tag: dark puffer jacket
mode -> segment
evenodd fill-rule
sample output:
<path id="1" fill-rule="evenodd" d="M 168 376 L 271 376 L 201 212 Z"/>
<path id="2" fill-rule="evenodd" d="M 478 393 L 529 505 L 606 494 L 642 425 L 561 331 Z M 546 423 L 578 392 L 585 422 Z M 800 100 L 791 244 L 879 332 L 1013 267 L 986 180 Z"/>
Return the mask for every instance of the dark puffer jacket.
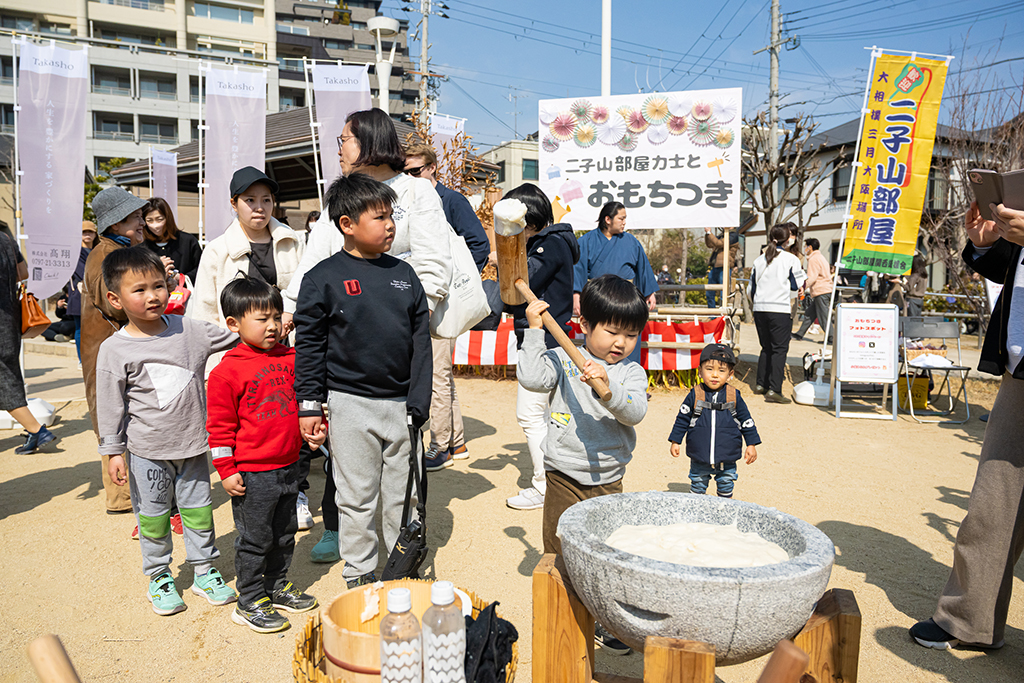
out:
<path id="1" fill-rule="evenodd" d="M 527 241 L 529 285 L 535 295 L 549 304 L 548 311 L 568 335 L 570 329 L 568 324 L 572 314 L 574 266 L 579 259 L 580 250 L 571 225 L 564 223 L 551 224 Z M 528 326 L 525 314 L 526 304 L 506 308 L 514 315 L 514 325 L 518 342 L 517 346 L 522 346 L 523 332 Z M 545 332 L 546 348 L 555 348 L 557 344 L 552 336 Z"/>

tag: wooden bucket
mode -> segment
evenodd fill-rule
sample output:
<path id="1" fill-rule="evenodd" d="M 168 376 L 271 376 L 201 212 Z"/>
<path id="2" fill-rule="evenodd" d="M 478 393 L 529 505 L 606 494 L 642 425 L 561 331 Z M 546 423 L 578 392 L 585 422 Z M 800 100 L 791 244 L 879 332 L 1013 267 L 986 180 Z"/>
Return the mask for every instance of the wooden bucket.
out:
<path id="1" fill-rule="evenodd" d="M 387 613 L 386 598 L 388 590 L 399 587 L 408 588 L 412 595 L 412 610 L 419 620 L 431 604 L 430 595 L 431 581 L 405 579 L 396 581 L 384 582 L 382 587 L 362 586 L 343 592 L 310 618 L 298 637 L 293 662 L 293 675 L 297 683 L 380 683 L 379 632 L 380 622 Z M 367 588 L 379 599 L 377 615 L 362 622 Z M 511 683 L 514 679 L 518 658 L 518 643 L 513 643 L 512 662 L 506 668 L 506 682 Z M 477 617 L 488 604 L 467 591 L 473 606 L 473 618 Z M 457 592 L 456 601 L 461 607 L 461 599 Z"/>

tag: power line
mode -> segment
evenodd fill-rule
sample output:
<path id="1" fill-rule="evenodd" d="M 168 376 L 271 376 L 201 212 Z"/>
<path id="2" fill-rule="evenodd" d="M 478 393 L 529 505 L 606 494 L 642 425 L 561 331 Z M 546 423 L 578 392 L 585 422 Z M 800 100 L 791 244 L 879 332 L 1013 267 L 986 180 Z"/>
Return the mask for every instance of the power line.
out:
<path id="1" fill-rule="evenodd" d="M 741 31 L 732 39 L 728 45 L 723 49 L 712 63 L 722 56 L 749 27 L 758 16 L 760 12 L 755 12 L 751 18 Z M 706 73 L 708 66 L 703 71 L 691 80 L 682 90 L 688 90 L 693 83 Z M 674 89 L 675 85 L 679 83 L 684 76 L 680 76 L 667 90 L 670 91 Z"/>
<path id="2" fill-rule="evenodd" d="M 874 28 L 862 31 L 828 34 L 814 34 L 802 36 L 802 40 L 817 41 L 824 41 L 845 40 L 899 34 L 903 34 L 924 32 L 939 28 L 945 28 L 968 23 L 975 21 L 986 20 L 1012 13 L 1024 5 L 1024 2 L 1015 2 L 976 12 L 922 22 L 884 28 Z"/>
<path id="3" fill-rule="evenodd" d="M 662 76 L 654 87 L 655 91 L 664 80 L 667 75 L 672 73 L 690 53 L 690 51 L 688 51 L 680 56 L 676 62 L 669 70 L 666 74 Z M 727 6 L 731 0 L 726 0 L 726 2 L 722 4 L 718 11 L 708 24 L 704 31 L 701 33 L 700 37 L 707 39 L 705 35 Z M 703 54 L 697 60 L 698 63 L 703 56 Z M 709 46 L 714 43 L 713 39 L 709 44 Z"/>
<path id="4" fill-rule="evenodd" d="M 496 121 L 512 132 L 516 136 L 516 131 L 499 117 L 492 112 L 475 98 L 456 81 L 449 77 L 448 81 L 463 93 L 467 97 Z"/>
<path id="5" fill-rule="evenodd" d="M 865 6 L 880 2 L 893 2 L 892 4 L 884 8 L 879 8 L 879 10 L 891 9 L 894 7 L 916 1 L 917 0 L 904 0 L 897 2 L 890 0 L 867 0 L 859 3 L 854 7 L 847 6 L 840 8 L 819 13 L 802 16 L 794 20 L 795 23 L 806 21 L 819 17 L 842 12 L 849 12 L 852 8 L 856 12 L 852 16 L 856 16 L 862 14 L 862 10 Z M 787 30 L 796 30 L 796 28 L 787 27 Z M 826 20 L 826 22 L 819 23 L 827 23 L 835 20 Z"/>

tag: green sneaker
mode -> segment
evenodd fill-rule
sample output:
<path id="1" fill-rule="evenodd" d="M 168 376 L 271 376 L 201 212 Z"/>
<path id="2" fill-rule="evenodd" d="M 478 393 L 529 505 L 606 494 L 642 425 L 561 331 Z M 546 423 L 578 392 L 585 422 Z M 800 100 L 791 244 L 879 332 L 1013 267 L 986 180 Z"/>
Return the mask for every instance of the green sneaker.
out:
<path id="1" fill-rule="evenodd" d="M 315 563 L 332 563 L 340 560 L 339 543 L 339 535 L 337 531 L 325 530 L 322 537 L 312 549 L 310 555 L 311 561 Z"/>
<path id="2" fill-rule="evenodd" d="M 232 613 L 232 621 L 237 624 L 247 626 L 258 633 L 270 633 L 285 630 L 290 626 L 290 622 L 275 609 L 268 597 L 262 597 L 250 606 L 244 606 L 239 602 Z"/>
<path id="3" fill-rule="evenodd" d="M 191 589 L 193 593 L 205 597 L 211 605 L 224 605 L 235 601 L 237 597 L 235 590 L 225 583 L 222 576 L 217 569 L 211 568 L 207 573 L 202 575 L 196 574 Z"/>
<path id="4" fill-rule="evenodd" d="M 178 593 L 171 574 L 166 572 L 150 580 L 148 598 L 151 602 L 155 613 L 162 616 L 167 616 L 186 610 L 186 605 Z"/>
<path id="5" fill-rule="evenodd" d="M 273 607 L 294 613 L 299 613 L 308 611 L 317 607 L 318 603 L 316 598 L 301 591 L 291 582 L 287 582 L 284 587 L 274 592 L 271 596 Z"/>

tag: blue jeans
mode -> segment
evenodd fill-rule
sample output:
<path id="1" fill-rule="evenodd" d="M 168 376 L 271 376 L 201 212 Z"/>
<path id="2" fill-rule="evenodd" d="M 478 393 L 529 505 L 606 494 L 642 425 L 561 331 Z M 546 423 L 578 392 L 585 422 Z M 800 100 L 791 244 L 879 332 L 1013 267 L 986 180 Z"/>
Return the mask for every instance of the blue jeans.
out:
<path id="1" fill-rule="evenodd" d="M 714 267 L 709 270 L 707 281 L 707 284 L 722 284 L 723 278 L 723 267 Z M 706 294 L 707 304 L 709 308 L 714 308 L 718 306 L 718 291 L 708 291 Z"/>
<path id="2" fill-rule="evenodd" d="M 691 459 L 689 478 L 691 483 L 690 492 L 697 494 L 706 494 L 710 478 L 714 476 L 716 483 L 717 496 L 731 498 L 735 482 L 737 478 L 737 462 L 722 462 L 712 465 Z"/>

